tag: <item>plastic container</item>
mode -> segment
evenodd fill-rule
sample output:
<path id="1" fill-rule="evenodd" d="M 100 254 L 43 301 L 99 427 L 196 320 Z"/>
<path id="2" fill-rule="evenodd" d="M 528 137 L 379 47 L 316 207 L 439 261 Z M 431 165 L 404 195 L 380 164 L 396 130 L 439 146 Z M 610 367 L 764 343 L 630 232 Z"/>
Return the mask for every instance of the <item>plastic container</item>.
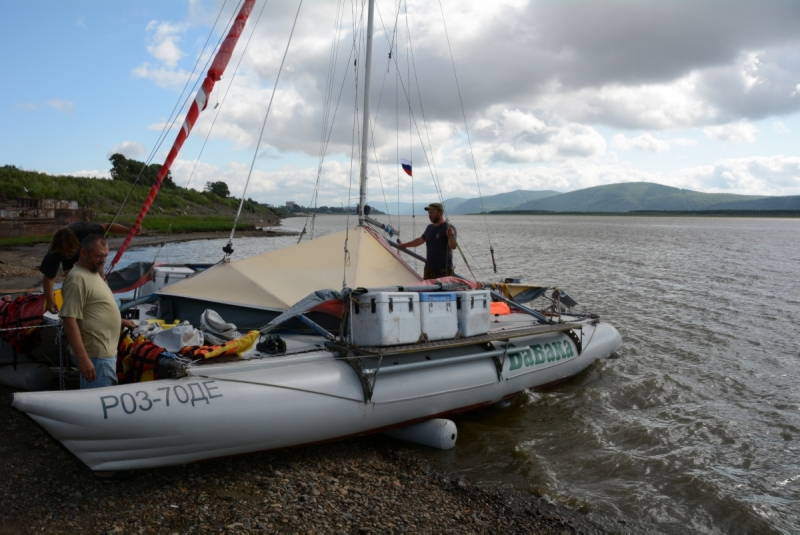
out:
<path id="1" fill-rule="evenodd" d="M 153 280 L 146 283 L 138 289 L 137 296 L 143 296 L 153 293 L 164 287 L 177 282 L 195 274 L 195 271 L 188 267 L 174 266 L 155 266 Z"/>
<path id="2" fill-rule="evenodd" d="M 489 306 L 490 308 L 490 292 L 487 290 L 473 290 L 469 291 L 456 292 L 456 303 L 458 323 L 458 335 L 462 337 L 481 335 L 487 333 L 489 329 L 490 317 Z"/>
<path id="3" fill-rule="evenodd" d="M 186 278 L 194 274 L 196 271 L 186 267 L 156 266 L 154 269 L 154 281 L 157 288 L 158 289 Z"/>
<path id="4" fill-rule="evenodd" d="M 429 341 L 455 338 L 458 332 L 458 320 L 456 312 L 456 294 L 452 292 L 420 292 L 420 314 L 422 335 Z"/>
<path id="5" fill-rule="evenodd" d="M 363 346 L 381 346 L 416 343 L 420 340 L 421 331 L 419 294 L 411 292 L 368 292 L 356 297 L 350 308 L 351 334 L 351 341 L 354 345 Z"/>

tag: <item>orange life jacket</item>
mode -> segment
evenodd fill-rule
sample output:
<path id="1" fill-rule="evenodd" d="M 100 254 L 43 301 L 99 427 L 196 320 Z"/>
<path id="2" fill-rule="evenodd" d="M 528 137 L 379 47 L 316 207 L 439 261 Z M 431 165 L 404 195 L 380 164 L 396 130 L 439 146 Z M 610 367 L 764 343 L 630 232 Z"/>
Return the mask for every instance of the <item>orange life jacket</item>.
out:
<path id="1" fill-rule="evenodd" d="M 147 381 L 158 379 L 158 360 L 160 355 L 167 350 L 162 347 L 154 344 L 141 335 L 135 341 L 126 335 L 120 341 L 118 348 L 117 371 L 119 383 L 130 383 Z"/>

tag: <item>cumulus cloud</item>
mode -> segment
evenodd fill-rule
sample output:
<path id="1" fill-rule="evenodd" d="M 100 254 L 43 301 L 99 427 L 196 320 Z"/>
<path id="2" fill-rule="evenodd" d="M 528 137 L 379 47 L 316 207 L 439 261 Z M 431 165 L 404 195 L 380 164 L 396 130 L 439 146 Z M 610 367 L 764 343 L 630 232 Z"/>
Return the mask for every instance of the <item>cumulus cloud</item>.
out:
<path id="1" fill-rule="evenodd" d="M 703 172 L 652 173 L 616 161 L 618 151 L 664 152 L 692 144 L 694 152 L 702 151 L 702 137 L 745 145 L 756 142 L 759 120 L 787 115 L 800 110 L 800 4 L 792 0 L 776 0 L 761 4 L 744 0 L 705 0 L 701 2 L 562 2 L 465 0 L 443 4 L 473 148 L 480 171 L 492 188 L 567 189 L 628 180 L 651 180 L 677 186 L 694 177 L 698 188 L 714 186 Z M 395 176 L 397 158 L 413 156 L 420 177 L 426 177 L 427 158 L 432 158 L 445 191 L 470 191 L 475 178 L 438 3 L 408 0 L 408 13 L 377 3 L 372 102 L 374 175 Z M 355 111 L 361 106 L 355 79 L 362 80 L 361 62 L 354 66 L 352 11 L 346 10 L 338 20 L 335 3 L 304 8 L 286 63 L 264 137 L 259 163 L 282 169 L 260 173 L 252 188 L 268 196 L 285 194 L 277 184 L 291 179 L 299 203 L 313 185 L 316 169 L 297 167 L 295 154 L 311 160 L 320 153 L 320 140 L 326 140 L 325 178 L 335 187 L 329 191 L 332 203 L 348 185 L 351 142 L 361 126 Z M 269 4 L 227 98 L 223 98 L 233 75 L 229 69 L 192 136 L 204 136 L 214 121 L 211 140 L 226 140 L 238 149 L 253 150 L 288 34 L 295 7 Z M 209 24 L 212 15 L 192 1 L 187 22 L 151 22 L 146 30 L 148 59 L 132 72 L 163 87 L 181 87 L 189 73 L 180 69 L 181 43 L 191 25 Z M 746 172 L 779 182 L 736 179 L 723 182 L 733 188 L 765 187 L 765 191 L 783 191 L 781 173 L 757 164 Z M 745 176 L 742 165 L 708 163 L 718 176 Z M 232 164 L 207 171 L 236 179 Z M 331 37 L 339 37 L 330 71 Z M 417 185 L 422 195 L 433 194 L 433 187 Z M 606 127 L 613 127 L 618 133 L 606 140 Z"/>
<path id="2" fill-rule="evenodd" d="M 767 157 L 750 157 L 724 160 L 718 163 L 686 169 L 674 175 L 674 181 L 690 188 L 713 192 L 732 192 L 756 195 L 800 195 L 800 157 L 778 155 Z"/>
<path id="3" fill-rule="evenodd" d="M 502 109 L 498 107 L 491 110 L 477 122 L 474 131 L 476 137 L 475 150 L 484 166 L 493 162 L 516 163 L 531 163 L 573 158 L 590 158 L 604 154 L 607 148 L 606 139 L 592 127 L 576 123 L 565 123 L 541 116 L 531 110 L 513 109 Z"/>
<path id="4" fill-rule="evenodd" d="M 714 126 L 707 127 L 703 129 L 704 133 L 710 138 L 716 139 L 722 141 L 732 143 L 752 143 L 756 141 L 757 129 L 752 123 L 743 120 L 737 122 Z"/>
<path id="5" fill-rule="evenodd" d="M 709 165 L 690 167 L 668 172 L 643 171 L 625 162 L 613 162 L 588 159 L 556 161 L 532 167 L 488 167 L 480 170 L 482 194 L 489 195 L 519 189 L 568 191 L 611 183 L 649 181 L 671 186 L 709 192 L 729 192 L 758 195 L 800 195 L 800 157 L 774 156 L 723 160 Z M 317 170 L 290 165 L 268 170 L 255 170 L 246 196 L 268 203 L 281 204 L 287 199 L 303 204 L 311 203 Z M 240 162 L 230 162 L 221 166 L 178 159 L 173 166 L 173 175 L 178 185 L 185 186 L 191 174 L 191 187 L 202 190 L 207 181 L 223 180 L 228 184 L 234 197 L 242 194 L 248 166 Z M 336 160 L 327 162 L 323 167 L 319 203 L 336 206 L 354 204 L 357 200 L 357 165 L 352 176 L 349 161 Z M 384 163 L 372 166 L 368 186 L 370 203 L 380 209 L 397 201 L 396 190 L 399 181 L 401 202 L 411 201 L 410 180 L 404 173 L 398 173 L 396 164 Z M 473 170 L 465 167 L 438 168 L 439 181 L 444 198 L 478 196 Z M 424 164 L 415 165 L 415 202 L 427 202 L 439 200 L 438 193 L 429 181 L 424 180 L 429 171 Z"/>
<path id="6" fill-rule="evenodd" d="M 791 129 L 789 129 L 783 121 L 779 120 L 772 121 L 772 129 L 779 134 L 783 135 L 791 133 Z"/>
<path id="7" fill-rule="evenodd" d="M 46 102 L 46 105 L 50 108 L 59 112 L 66 113 L 72 113 L 75 108 L 74 102 L 68 100 L 60 99 L 51 99 Z"/>
<path id="8" fill-rule="evenodd" d="M 461 79 L 471 81 L 465 89 L 465 104 L 474 112 L 500 100 L 515 103 L 551 101 L 560 96 L 563 110 L 577 107 L 572 120 L 591 120 L 625 128 L 668 128 L 728 121 L 731 114 L 745 113 L 752 117 L 762 117 L 779 110 L 800 109 L 800 104 L 787 90 L 797 84 L 797 77 L 785 76 L 797 71 L 797 25 L 800 20 L 800 7 L 790 0 L 781 0 L 764 5 L 749 1 L 706 0 L 702 2 L 633 2 L 610 0 L 602 2 L 523 2 L 504 10 L 503 16 L 480 18 L 483 30 L 459 42 Z M 449 62 L 437 46 L 418 47 L 419 66 L 427 88 L 437 95 L 444 93 L 443 84 L 436 82 L 450 72 Z M 442 103 L 433 110 L 455 116 L 446 96 L 436 96 L 435 101 Z M 437 22 L 437 6 L 433 5 L 422 16 Z M 424 42 L 441 42 L 429 22 L 430 34 Z"/>
<path id="9" fill-rule="evenodd" d="M 182 34 L 186 28 L 184 24 L 175 24 L 167 22 L 162 22 L 153 20 L 147 24 L 146 29 L 149 41 L 147 47 L 148 52 L 168 68 L 175 68 L 178 62 L 184 54 L 178 45 Z"/>
<path id="10" fill-rule="evenodd" d="M 719 116 L 719 110 L 710 102 L 697 98 L 697 85 L 699 81 L 699 75 L 693 73 L 669 82 L 630 86 L 619 84 L 610 84 L 595 88 L 585 88 L 573 91 L 561 90 L 554 90 L 540 96 L 535 101 L 539 107 L 551 110 L 573 121 L 596 123 L 627 129 L 666 129 L 688 127 L 706 124 L 716 121 Z"/>
<path id="11" fill-rule="evenodd" d="M 800 102 L 783 88 L 795 70 L 798 10 L 793 1 L 779 0 L 757 8 L 753 2 L 711 0 L 695 3 L 634 3 L 618 0 L 588 3 L 527 2 L 520 0 L 490 3 L 472 0 L 444 6 L 468 117 L 476 117 L 495 104 L 550 109 L 567 121 L 601 123 L 624 128 L 662 129 L 728 122 L 743 107 L 755 115 L 769 113 L 762 102 L 772 102 L 773 107 L 800 109 Z M 443 33 L 438 3 L 409 2 L 409 12 L 399 14 L 399 28 L 392 28 L 395 12 L 380 12 L 376 22 L 375 55 L 378 71 L 372 84 L 382 87 L 381 72 L 388 69 L 388 43 L 395 43 L 393 60 L 402 64 L 402 74 L 413 50 L 415 71 L 405 83 L 413 101 L 418 81 L 428 119 L 457 122 L 461 114 L 455 92 L 447 43 Z M 305 106 L 323 101 L 335 7 L 321 5 L 304 12 L 295 36 L 281 86 L 291 85 L 303 95 Z M 280 5 L 271 9 L 258 28 L 245 58 L 245 69 L 252 69 L 265 88 L 273 78 L 281 58 L 293 9 Z M 177 62 L 177 39 L 184 27 L 178 23 L 153 22 L 147 27 L 153 42 L 147 49 L 170 70 Z M 340 28 L 339 63 L 343 63 L 350 51 L 349 21 L 344 19 Z M 352 71 L 342 87 L 342 103 L 353 103 Z M 140 76 L 168 77 L 156 67 L 141 66 L 135 73 Z M 393 113 L 395 98 L 380 99 L 378 114 Z M 719 24 L 720 11 L 725 13 L 725 24 Z M 798 84 L 795 76 L 789 89 Z"/>
<path id="12" fill-rule="evenodd" d="M 688 146 L 697 144 L 694 140 L 688 138 L 676 137 L 667 138 L 654 135 L 648 132 L 641 134 L 632 136 L 628 136 L 624 134 L 616 134 L 613 138 L 613 146 L 618 149 L 625 151 L 634 150 L 638 150 L 646 152 L 666 152 L 677 146 Z"/>
<path id="13" fill-rule="evenodd" d="M 730 121 L 739 118 L 758 119 L 770 116 L 794 112 L 800 109 L 800 97 L 795 90 L 800 70 L 800 56 L 797 52 L 798 42 L 788 45 L 778 46 L 763 50 L 752 51 L 744 50 L 730 64 L 707 69 L 698 80 L 696 99 L 712 103 L 718 111 L 718 121 Z"/>
<path id="14" fill-rule="evenodd" d="M 715 125 L 747 116 L 760 117 L 780 109 L 800 109 L 800 100 L 791 95 L 798 80 L 788 75 L 800 71 L 795 45 L 798 38 L 794 31 L 800 15 L 794 3 L 778 0 L 762 10 L 749 2 L 724 3 L 727 24 L 717 24 L 723 3 L 711 0 L 693 4 L 639 4 L 620 1 L 568 4 L 516 1 L 499 3 L 467 2 L 444 6 L 468 118 L 476 121 L 492 107 L 546 109 L 565 123 L 601 124 L 634 129 L 665 129 Z M 409 97 L 421 116 L 423 104 L 427 120 L 459 123 L 461 116 L 438 5 L 424 2 L 411 2 L 407 13 L 413 50 L 407 47 L 406 12 L 400 13 L 398 30 L 390 26 L 395 13 L 381 13 L 376 23 L 374 88 L 387 86 L 385 72 L 394 68 L 387 58 L 389 42 L 395 43 L 393 62 L 399 62 L 403 79 L 412 50 L 414 71 L 399 92 L 402 103 Z M 291 49 L 281 86 L 303 96 L 298 105 L 309 109 L 305 117 L 294 117 L 293 128 L 302 129 L 288 139 L 304 140 L 308 131 L 320 124 L 334 8 L 320 6 L 311 13 L 304 13 Z M 268 87 L 279 64 L 292 9 L 281 8 L 258 28 L 245 60 L 245 67 L 252 68 L 261 87 Z M 340 117 L 349 117 L 353 94 L 352 71 L 336 80 L 334 89 L 343 88 Z M 394 94 L 373 100 L 373 108 L 379 123 L 393 117 L 396 100 Z M 340 30 L 339 63 L 350 53 L 348 29 Z M 230 121 L 243 127 L 253 112 L 239 113 Z M 239 129 L 229 124 L 230 134 L 242 139 Z M 343 128 L 339 141 L 346 141 L 347 129 Z"/>
<path id="15" fill-rule="evenodd" d="M 132 73 L 136 78 L 149 79 L 155 82 L 159 87 L 177 89 L 183 87 L 190 75 L 188 71 L 181 70 L 179 69 L 175 70 L 162 67 L 156 67 L 146 62 L 132 69 Z"/>
<path id="16" fill-rule="evenodd" d="M 76 106 L 73 101 L 58 98 L 54 98 L 46 101 L 33 101 L 19 102 L 15 104 L 15 108 L 24 111 L 33 112 L 50 109 L 62 113 L 68 114 L 74 111 Z"/>
<path id="17" fill-rule="evenodd" d="M 302 204 L 310 203 L 316 177 L 312 169 L 287 165 L 274 170 L 266 170 L 254 169 L 248 190 L 244 195 L 263 202 L 283 204 L 283 200 L 291 199 Z M 179 159 L 173 164 L 172 171 L 175 182 L 182 187 L 188 185 L 194 189 L 203 190 L 206 183 L 220 180 L 227 183 L 233 197 L 242 197 L 249 167 L 246 163 L 233 161 L 221 166 L 207 163 L 200 163 L 195 166 L 194 161 Z M 325 199 L 324 204 L 337 204 L 347 201 L 348 165 L 336 161 L 327 163 L 323 171 L 326 178 L 320 191 L 321 198 Z"/>
<path id="18" fill-rule="evenodd" d="M 41 106 L 39 104 L 32 102 L 19 102 L 14 105 L 16 109 L 25 111 L 29 112 L 38 110 Z"/>
<path id="19" fill-rule="evenodd" d="M 72 176 L 92 178 L 100 178 L 109 179 L 111 178 L 109 170 L 88 170 L 83 169 L 79 170 L 69 171 L 62 174 Z"/>
<path id="20" fill-rule="evenodd" d="M 119 143 L 110 149 L 106 156 L 110 156 L 113 154 L 118 153 L 128 158 L 139 159 L 145 154 L 145 148 L 140 142 L 126 140 Z"/>
<path id="21" fill-rule="evenodd" d="M 179 46 L 180 40 L 189 27 L 188 23 L 179 23 L 151 20 L 145 28 L 147 42 L 146 49 L 150 56 L 155 60 L 155 65 L 147 60 L 131 70 L 134 77 L 153 80 L 158 86 L 166 88 L 181 88 L 191 74 L 178 68 L 178 63 L 185 55 Z"/>

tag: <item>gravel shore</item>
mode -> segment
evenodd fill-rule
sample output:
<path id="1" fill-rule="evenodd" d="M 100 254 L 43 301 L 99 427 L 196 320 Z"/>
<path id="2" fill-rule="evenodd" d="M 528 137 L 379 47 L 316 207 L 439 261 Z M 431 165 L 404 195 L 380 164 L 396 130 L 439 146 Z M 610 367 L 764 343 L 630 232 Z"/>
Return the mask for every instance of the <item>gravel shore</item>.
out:
<path id="1" fill-rule="evenodd" d="M 465 482 L 434 473 L 418 456 L 416 447 L 375 436 L 322 445 L 226 458 L 188 465 L 124 473 L 130 477 L 120 480 L 100 480 L 26 416 L 10 407 L 6 396 L 0 408 L 4 431 L 0 443 L 0 533 L 206 533 L 210 532 L 355 533 L 415 532 L 432 533 L 581 533 L 599 531 L 584 519 L 568 510 L 559 510 L 536 497 L 482 489 Z"/>

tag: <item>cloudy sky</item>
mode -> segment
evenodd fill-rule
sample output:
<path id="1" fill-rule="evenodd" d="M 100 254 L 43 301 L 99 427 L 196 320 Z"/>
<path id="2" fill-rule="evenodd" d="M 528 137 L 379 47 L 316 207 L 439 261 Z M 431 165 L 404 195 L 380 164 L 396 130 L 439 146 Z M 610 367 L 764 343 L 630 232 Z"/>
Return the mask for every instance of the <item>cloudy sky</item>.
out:
<path id="1" fill-rule="evenodd" d="M 522 188 L 568 190 L 622 181 L 650 181 L 702 191 L 773 195 L 800 194 L 800 161 L 795 140 L 800 132 L 800 2 L 793 0 L 545 0 L 441 0 L 377 0 L 372 106 L 374 138 L 371 148 L 370 197 L 379 208 L 384 200 L 436 200 L 435 176 L 445 198 L 486 194 Z M 52 173 L 108 177 L 108 156 L 116 151 L 143 161 L 153 149 L 187 81 L 207 59 L 206 39 L 215 44 L 239 0 L 131 1 L 6 1 L 0 34 L 4 82 L 0 87 L 0 163 Z M 365 20 L 360 2 L 304 1 L 258 154 L 248 196 L 267 202 L 309 204 L 319 174 L 320 204 L 345 204 L 358 164 L 351 165 L 356 95 L 353 60 L 363 56 L 362 33 Z M 234 194 L 241 193 L 297 7 L 295 0 L 258 1 L 233 60 L 172 171 L 178 184 L 201 188 L 208 180 L 226 180 Z M 399 172 L 398 158 L 414 160 L 414 182 Z M 174 137 L 174 128 L 154 159 L 160 162 Z"/>

